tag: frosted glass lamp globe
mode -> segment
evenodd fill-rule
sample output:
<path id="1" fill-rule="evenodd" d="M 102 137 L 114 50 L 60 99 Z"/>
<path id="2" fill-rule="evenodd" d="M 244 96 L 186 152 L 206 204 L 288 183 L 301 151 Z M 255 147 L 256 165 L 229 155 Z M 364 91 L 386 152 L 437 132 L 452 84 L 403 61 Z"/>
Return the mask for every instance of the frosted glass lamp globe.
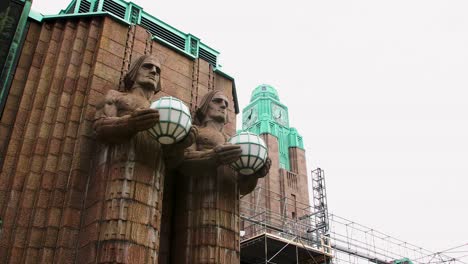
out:
<path id="1" fill-rule="evenodd" d="M 250 175 L 254 173 L 260 169 L 264 164 L 267 158 L 267 148 L 265 143 L 262 138 L 257 135 L 250 132 L 241 132 L 230 138 L 229 142 L 233 144 L 240 145 L 242 152 L 241 157 L 236 161 L 231 164 L 231 167 L 242 174 L 246 175 Z"/>
<path id="2" fill-rule="evenodd" d="M 151 104 L 150 108 L 158 110 L 160 115 L 158 123 L 153 127 L 149 129 L 150 134 L 161 144 L 172 144 L 181 141 L 189 132 L 192 125 L 192 121 L 189 109 L 182 101 L 174 97 L 167 96 L 169 97 L 163 97 Z"/>

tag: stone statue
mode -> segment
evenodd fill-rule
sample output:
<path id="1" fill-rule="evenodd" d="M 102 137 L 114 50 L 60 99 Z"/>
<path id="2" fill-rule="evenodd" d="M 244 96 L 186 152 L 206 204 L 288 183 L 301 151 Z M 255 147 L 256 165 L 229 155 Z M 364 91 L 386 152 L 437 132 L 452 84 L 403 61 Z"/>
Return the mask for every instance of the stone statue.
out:
<path id="1" fill-rule="evenodd" d="M 176 184 L 176 208 L 174 214 L 175 224 L 173 228 L 175 236 L 172 240 L 172 263 L 189 263 L 193 264 L 202 263 L 240 263 L 239 246 L 239 195 L 249 193 L 255 188 L 258 178 L 263 177 L 268 173 L 271 162 L 268 158 L 265 165 L 254 175 L 242 175 L 232 170 L 228 165 L 240 157 L 241 151 L 239 146 L 227 143 L 229 136 L 222 131 L 227 120 L 228 99 L 221 91 L 212 91 L 204 96 L 194 118 L 194 123 L 198 128 L 198 134 L 195 144 L 185 150 L 185 158 L 180 168 L 182 177 Z"/>
<path id="2" fill-rule="evenodd" d="M 96 179 L 102 179 L 94 184 L 105 184 L 104 194 L 97 194 L 102 196 L 103 209 L 98 234 L 97 263 L 157 263 L 158 259 L 159 241 L 164 180 L 166 168 L 170 163 L 183 158 L 183 150 L 194 142 L 197 131 L 193 130 L 181 143 L 167 146 L 161 145 L 146 132 L 160 120 L 158 111 L 150 108 L 150 98 L 161 89 L 160 77 L 161 67 L 159 62 L 155 57 L 144 55 L 135 60 L 123 80 L 123 86 L 120 91 L 109 90 L 97 108 L 94 129 L 98 140 L 102 143 L 98 153 L 98 163 L 96 169 Z"/>

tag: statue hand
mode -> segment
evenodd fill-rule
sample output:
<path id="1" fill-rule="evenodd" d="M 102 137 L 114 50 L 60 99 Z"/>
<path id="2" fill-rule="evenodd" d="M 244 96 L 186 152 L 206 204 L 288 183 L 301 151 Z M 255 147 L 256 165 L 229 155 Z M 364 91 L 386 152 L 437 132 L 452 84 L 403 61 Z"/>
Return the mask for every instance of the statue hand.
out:
<path id="1" fill-rule="evenodd" d="M 258 179 L 259 178 L 265 177 L 269 172 L 271 165 L 271 160 L 268 156 L 267 158 L 264 165 L 255 173 L 255 175 Z"/>
<path id="2" fill-rule="evenodd" d="M 141 131 L 146 130 L 152 127 L 158 122 L 159 122 L 159 114 L 158 110 L 154 109 L 147 108 L 143 109 L 137 109 L 133 112 L 131 114 L 128 119 L 129 125 L 135 129 L 135 131 Z"/>
<path id="3" fill-rule="evenodd" d="M 240 156 L 242 152 L 241 148 L 239 145 L 235 145 L 228 143 L 224 143 L 226 144 L 218 145 L 213 149 L 214 151 L 216 160 L 221 164 L 229 164 L 237 160 Z"/>

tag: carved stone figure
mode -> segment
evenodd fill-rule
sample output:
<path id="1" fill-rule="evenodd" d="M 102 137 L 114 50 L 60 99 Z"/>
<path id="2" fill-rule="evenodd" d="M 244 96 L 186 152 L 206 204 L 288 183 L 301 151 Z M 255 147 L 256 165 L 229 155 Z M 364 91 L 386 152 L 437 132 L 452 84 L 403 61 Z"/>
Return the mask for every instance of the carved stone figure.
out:
<path id="1" fill-rule="evenodd" d="M 157 263 L 159 246 L 160 226 L 165 169 L 168 163 L 182 159 L 183 149 L 193 143 L 196 132 L 192 131 L 186 139 L 176 145 L 162 146 L 146 132 L 160 120 L 158 111 L 150 108 L 150 99 L 153 95 L 161 90 L 160 78 L 161 68 L 159 61 L 154 57 L 145 55 L 135 60 L 124 79 L 121 91 L 109 90 L 104 99 L 97 109 L 94 129 L 98 140 L 102 143 L 98 153 L 98 160 L 96 178 L 102 180 L 93 184 L 105 184 L 105 192 L 102 196 L 103 210 L 98 232 L 97 263 Z"/>
<path id="2" fill-rule="evenodd" d="M 239 195 L 251 192 L 255 187 L 259 177 L 263 177 L 268 173 L 271 163 L 270 159 L 255 175 L 243 175 L 235 172 L 228 165 L 240 157 L 241 151 L 239 146 L 227 143 L 229 136 L 222 131 L 227 120 L 228 99 L 221 91 L 212 91 L 205 95 L 195 115 L 194 124 L 198 126 L 198 134 L 195 144 L 185 150 L 185 158 L 180 168 L 182 177 L 176 184 L 176 208 L 174 214 L 175 224 L 173 228 L 175 236 L 172 240 L 172 263 L 239 263 Z"/>

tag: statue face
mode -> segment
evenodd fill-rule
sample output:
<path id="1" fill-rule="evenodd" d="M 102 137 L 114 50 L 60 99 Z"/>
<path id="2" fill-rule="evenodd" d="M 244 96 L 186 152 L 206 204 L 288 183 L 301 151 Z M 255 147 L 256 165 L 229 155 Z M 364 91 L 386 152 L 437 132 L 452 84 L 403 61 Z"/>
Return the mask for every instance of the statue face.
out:
<path id="1" fill-rule="evenodd" d="M 136 76 L 135 83 L 145 89 L 151 90 L 155 92 L 159 92 L 158 84 L 160 80 L 160 76 L 161 70 L 159 62 L 154 58 L 150 57 L 145 59 L 138 71 Z"/>
<path id="2" fill-rule="evenodd" d="M 227 119 L 227 113 L 228 101 L 227 97 L 223 94 L 222 93 L 218 93 L 213 96 L 212 101 L 208 104 L 208 108 L 206 116 L 207 119 L 213 120 L 224 123 Z"/>

